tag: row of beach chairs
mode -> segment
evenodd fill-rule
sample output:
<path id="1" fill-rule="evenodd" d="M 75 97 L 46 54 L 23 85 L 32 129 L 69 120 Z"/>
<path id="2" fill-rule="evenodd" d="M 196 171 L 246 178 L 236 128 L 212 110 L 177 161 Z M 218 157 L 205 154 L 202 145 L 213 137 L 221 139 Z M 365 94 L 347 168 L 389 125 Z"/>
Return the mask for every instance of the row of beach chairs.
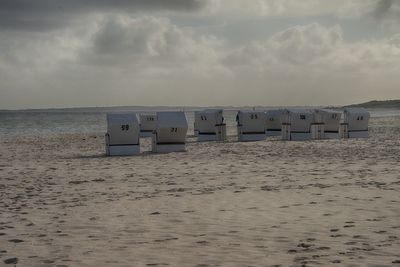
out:
<path id="1" fill-rule="evenodd" d="M 347 108 L 344 112 L 327 109 L 278 109 L 265 111 L 238 111 L 236 119 L 238 141 L 259 141 L 264 140 L 268 137 L 278 137 L 284 140 L 310 140 L 352 138 L 368 138 L 368 126 L 370 115 L 368 111 L 362 108 Z M 135 113 L 117 113 L 107 114 L 106 155 L 134 155 L 140 153 L 140 137 L 152 137 L 152 152 L 163 153 L 185 151 L 185 147 L 188 124 L 184 112 L 158 112 L 154 114 L 140 114 L 139 119 Z M 208 109 L 195 112 L 194 133 L 198 141 L 226 141 L 226 125 L 224 121 L 223 110 L 219 109 Z"/>

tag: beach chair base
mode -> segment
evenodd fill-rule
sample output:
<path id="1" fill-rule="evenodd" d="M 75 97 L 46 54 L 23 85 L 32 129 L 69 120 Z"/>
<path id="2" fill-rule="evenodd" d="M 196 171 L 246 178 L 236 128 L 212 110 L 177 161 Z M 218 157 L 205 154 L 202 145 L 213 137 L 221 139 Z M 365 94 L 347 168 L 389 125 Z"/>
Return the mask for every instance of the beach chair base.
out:
<path id="1" fill-rule="evenodd" d="M 293 133 L 293 131 L 290 135 L 290 140 L 295 141 L 302 141 L 311 140 L 312 136 L 311 137 L 311 133 Z"/>
<path id="2" fill-rule="evenodd" d="M 266 131 L 266 137 L 278 137 L 282 135 L 281 130 L 278 130 L 274 131 Z"/>
<path id="3" fill-rule="evenodd" d="M 106 146 L 106 155 L 109 156 L 127 156 L 136 155 L 140 154 L 140 145 L 110 145 Z"/>
<path id="4" fill-rule="evenodd" d="M 247 141 L 259 141 L 266 140 L 266 135 L 264 134 L 240 134 L 238 137 L 238 141 L 242 141 L 240 142 Z"/>
<path id="5" fill-rule="evenodd" d="M 324 139 L 339 139 L 340 137 L 340 136 L 339 132 L 336 133 L 326 132 L 324 134 Z"/>
<path id="6" fill-rule="evenodd" d="M 185 144 L 152 144 L 152 152 L 157 153 L 165 153 L 178 152 L 182 152 L 186 151 Z"/>
<path id="7" fill-rule="evenodd" d="M 197 139 L 197 141 L 201 142 L 208 141 L 225 141 L 226 139 L 226 135 L 218 134 L 198 134 Z"/>
<path id="8" fill-rule="evenodd" d="M 369 132 L 367 131 L 349 131 L 348 133 L 348 137 L 351 138 L 368 138 L 369 136 Z"/>

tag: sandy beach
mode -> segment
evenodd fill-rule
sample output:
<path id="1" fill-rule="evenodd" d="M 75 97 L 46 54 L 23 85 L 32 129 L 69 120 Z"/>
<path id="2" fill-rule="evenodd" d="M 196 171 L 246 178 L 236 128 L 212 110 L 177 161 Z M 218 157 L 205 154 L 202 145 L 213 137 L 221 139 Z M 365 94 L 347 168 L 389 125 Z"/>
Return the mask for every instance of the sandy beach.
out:
<path id="1" fill-rule="evenodd" d="M 142 140 L 142 155 L 129 157 L 105 157 L 103 133 L 89 134 L 57 134 L 42 136 L 1 136 L 0 145 L 0 265 L 17 266 L 306 266 L 400 266 L 400 117 L 371 118 L 370 139 L 308 141 L 301 142 L 268 141 L 237 143 L 231 133 L 228 142 L 197 143 L 193 137 L 188 138 L 187 152 L 166 154 L 150 154 L 150 140 Z"/>
<path id="2" fill-rule="evenodd" d="M 0 267 L 307 267 L 311 266 L 382 267 L 400 267 L 400 0 L 253 0 L 0 0 Z"/>

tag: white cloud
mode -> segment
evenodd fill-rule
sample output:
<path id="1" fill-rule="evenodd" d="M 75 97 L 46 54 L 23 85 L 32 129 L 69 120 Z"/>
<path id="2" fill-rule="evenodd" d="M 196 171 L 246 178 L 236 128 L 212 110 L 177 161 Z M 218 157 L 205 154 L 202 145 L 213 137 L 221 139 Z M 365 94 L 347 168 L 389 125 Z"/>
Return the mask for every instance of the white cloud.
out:
<path id="1" fill-rule="evenodd" d="M 380 40 L 360 41 L 351 43 L 344 41 L 341 27 L 338 25 L 331 27 L 325 27 L 315 23 L 304 26 L 296 26 L 277 33 L 267 40 L 263 42 L 253 42 L 246 46 L 236 49 L 226 57 L 224 61 L 226 65 L 237 66 L 248 66 L 255 65 L 272 66 L 276 64 L 303 69 L 307 66 L 307 72 L 311 68 L 321 69 L 321 64 L 328 73 L 334 69 L 347 71 L 347 66 L 357 67 L 354 71 L 374 68 L 377 66 L 390 68 L 395 67 L 395 61 L 400 63 L 399 52 L 400 54 L 399 39 L 399 35 L 395 35 L 391 37 Z"/>
<path id="2" fill-rule="evenodd" d="M 133 96 L 136 101 L 139 94 L 141 102 L 135 104 L 151 104 L 153 100 L 164 101 L 170 97 L 178 94 L 181 99 L 193 83 L 198 84 L 217 75 L 221 77 L 230 75 L 229 70 L 220 63 L 220 51 L 224 48 L 223 42 L 215 37 L 207 35 L 200 35 L 188 28 L 179 27 L 166 18 L 158 18 L 150 16 L 137 17 L 101 15 L 88 18 L 86 27 L 37 35 L 27 34 L 10 37 L 8 33 L 2 33 L 6 37 L 0 41 L 3 48 L 0 58 L 1 93 L 0 106 L 7 106 L 13 102 L 20 106 L 43 105 L 48 102 L 62 103 L 66 101 L 78 105 L 85 105 L 85 101 L 101 103 L 105 105 L 132 104 L 129 99 Z M 185 100 L 191 100 L 189 94 Z"/>
<path id="3" fill-rule="evenodd" d="M 193 31 L 176 26 L 168 18 L 159 18 L 148 16 L 133 18 L 126 16 L 107 16 L 98 23 L 98 29 L 91 35 L 91 40 L 81 53 L 83 60 L 99 65 L 115 64 L 124 65 L 138 65 L 142 66 L 151 63 L 152 65 L 164 66 L 168 64 L 172 66 L 185 64 L 189 62 L 193 65 L 204 62 L 214 62 L 216 59 L 215 49 L 221 44 L 216 38 L 211 36 L 197 36 Z"/>
<path id="4" fill-rule="evenodd" d="M 305 26 L 296 26 L 277 33 L 265 41 L 253 42 L 249 45 L 238 48 L 225 57 L 223 62 L 230 67 L 238 81 L 250 81 L 254 86 L 252 92 L 256 95 L 263 95 L 272 102 L 283 104 L 301 105 L 305 103 L 316 104 L 333 104 L 341 102 L 349 103 L 352 101 L 356 102 L 360 99 L 380 98 L 395 95 L 400 96 L 395 84 L 400 81 L 396 74 L 400 72 L 400 48 L 398 35 L 381 40 L 360 41 L 352 43 L 344 41 L 340 26 L 326 27 L 315 23 Z M 235 90 L 243 97 L 247 97 L 240 89 L 243 83 Z"/>
<path id="5" fill-rule="evenodd" d="M 387 98 L 400 97 L 398 89 L 400 66 L 400 35 L 395 35 L 381 39 L 361 40 L 353 42 L 346 41 L 340 26 L 325 27 L 317 23 L 293 27 L 277 32 L 268 38 L 249 41 L 246 45 L 240 47 L 221 38 L 200 33 L 194 28 L 178 26 L 169 19 L 151 16 L 131 17 L 124 15 L 99 15 L 87 19 L 84 27 L 48 33 L 15 35 L 10 38 L 9 33 L 2 33 L 0 40 L 2 51 L 0 55 L 0 78 L 2 89 L 0 93 L 0 106 L 8 107 L 10 102 L 19 107 L 38 106 L 51 106 L 123 105 L 271 105 L 338 104 L 356 102 L 373 98 Z"/>
<path id="6" fill-rule="evenodd" d="M 256 0 L 252 1 L 244 0 L 209 0 L 209 4 L 207 9 L 205 9 L 205 13 L 214 14 L 221 14 L 239 16 L 239 17 L 248 16 L 287 17 L 321 16 L 322 15 L 332 15 L 340 17 L 357 17 L 371 12 L 375 7 L 379 0 L 339 0 L 331 1 L 309 0 L 297 1 L 299 0 Z"/>

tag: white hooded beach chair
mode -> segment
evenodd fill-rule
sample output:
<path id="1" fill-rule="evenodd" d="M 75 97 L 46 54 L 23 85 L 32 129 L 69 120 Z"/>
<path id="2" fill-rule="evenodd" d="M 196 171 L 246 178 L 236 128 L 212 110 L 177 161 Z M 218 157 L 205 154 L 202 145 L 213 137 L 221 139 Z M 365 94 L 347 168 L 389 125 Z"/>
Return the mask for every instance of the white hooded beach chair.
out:
<path id="1" fill-rule="evenodd" d="M 316 109 L 315 112 L 316 116 L 318 116 L 323 124 L 323 134 L 320 139 L 336 139 L 340 138 L 339 129 L 340 131 L 340 122 L 342 114 L 340 111 L 331 110 L 329 109 Z"/>
<path id="2" fill-rule="evenodd" d="M 341 126 L 340 133 L 342 138 L 366 138 L 369 136 L 368 127 L 370 115 L 366 109 L 362 108 L 347 108 L 344 110 L 344 114 L 343 123 L 339 126 Z"/>
<path id="3" fill-rule="evenodd" d="M 277 136 L 281 136 L 282 124 L 282 118 L 284 111 L 283 109 L 273 109 L 275 110 L 270 110 L 266 111 L 266 121 L 265 125 L 266 131 L 266 136 L 269 137 Z"/>
<path id="4" fill-rule="evenodd" d="M 226 124 L 224 123 L 223 110 L 221 109 L 207 109 L 207 110 L 195 112 L 195 123 L 194 121 L 195 129 L 195 133 L 197 136 L 198 141 L 224 141 L 226 138 Z"/>
<path id="5" fill-rule="evenodd" d="M 164 153 L 185 151 L 186 136 L 188 128 L 188 124 L 184 112 L 157 112 L 156 124 L 156 128 L 153 133 L 152 140 L 152 151 L 158 153 Z"/>
<path id="6" fill-rule="evenodd" d="M 111 156 L 136 155 L 140 153 L 139 134 L 139 123 L 137 117 L 135 113 L 131 113 L 121 114 L 116 113 L 114 114 L 107 114 L 107 132 L 105 136 L 106 151 L 106 155 Z"/>
<path id="7" fill-rule="evenodd" d="M 293 141 L 312 140 L 311 126 L 316 120 L 314 116 L 314 112 L 306 109 L 286 109 L 282 117 L 282 140 L 295 140 Z"/>
<path id="8" fill-rule="evenodd" d="M 140 137 L 152 137 L 153 132 L 156 128 L 156 118 L 157 118 L 155 114 L 140 114 Z"/>
<path id="9" fill-rule="evenodd" d="M 236 119 L 237 123 L 237 127 L 238 141 L 257 141 L 266 139 L 265 128 L 265 120 L 266 116 L 265 112 L 259 111 L 238 111 Z"/>
<path id="10" fill-rule="evenodd" d="M 320 140 L 325 138 L 324 131 L 325 133 L 324 114 L 321 112 L 316 111 L 318 110 L 310 110 L 310 113 L 311 111 L 313 115 L 313 119 L 310 126 L 311 139 L 314 140 Z"/>

